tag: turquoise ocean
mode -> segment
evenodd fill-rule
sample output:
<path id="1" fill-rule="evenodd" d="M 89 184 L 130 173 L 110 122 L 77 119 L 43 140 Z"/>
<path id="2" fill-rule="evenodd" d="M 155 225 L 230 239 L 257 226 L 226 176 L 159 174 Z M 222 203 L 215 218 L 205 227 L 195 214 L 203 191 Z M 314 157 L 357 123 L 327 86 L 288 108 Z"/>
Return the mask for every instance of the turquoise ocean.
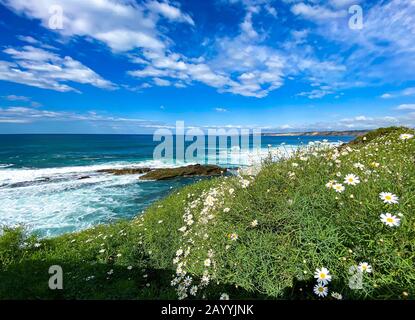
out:
<path id="1" fill-rule="evenodd" d="M 36 135 L 0 135 L 0 226 L 13 226 L 22 225 L 30 232 L 36 233 L 43 237 L 54 236 L 69 232 L 78 231 L 102 223 L 107 223 L 122 219 L 130 219 L 140 214 L 148 205 L 184 185 L 194 182 L 197 178 L 182 178 L 169 181 L 139 181 L 139 175 L 128 175 L 118 176 L 96 172 L 102 169 L 133 167 L 177 167 L 187 163 L 173 160 L 153 160 L 153 149 L 161 142 L 153 141 L 153 135 Z M 333 143 L 350 141 L 353 137 L 281 137 L 263 136 L 260 147 L 264 150 L 271 148 L 294 148 L 312 141 L 325 139 Z M 239 165 L 231 160 L 223 166 L 232 167 Z"/>

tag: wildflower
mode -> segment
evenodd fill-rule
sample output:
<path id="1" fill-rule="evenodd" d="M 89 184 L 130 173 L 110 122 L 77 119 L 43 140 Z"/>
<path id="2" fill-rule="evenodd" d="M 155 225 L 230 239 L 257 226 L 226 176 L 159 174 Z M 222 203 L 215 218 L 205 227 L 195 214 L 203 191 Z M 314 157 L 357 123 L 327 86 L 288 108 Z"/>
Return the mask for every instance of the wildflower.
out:
<path id="1" fill-rule="evenodd" d="M 114 269 L 109 270 L 107 273 L 108 275 L 112 275 L 114 271 L 113 270 Z"/>
<path id="2" fill-rule="evenodd" d="M 253 227 L 256 227 L 258 225 L 258 221 L 257 220 L 253 220 L 251 223 L 252 228 Z"/>
<path id="3" fill-rule="evenodd" d="M 187 287 L 189 287 L 190 286 L 192 282 L 192 278 L 188 276 L 184 279 L 183 284 Z"/>
<path id="4" fill-rule="evenodd" d="M 414 137 L 414 135 L 410 134 L 401 134 L 399 138 L 402 140 L 408 140 Z"/>
<path id="5" fill-rule="evenodd" d="M 230 208 L 224 208 L 223 212 L 228 213 L 230 210 Z"/>
<path id="6" fill-rule="evenodd" d="M 232 188 L 230 189 L 229 190 L 229 194 L 232 195 L 233 194 L 235 190 Z"/>
<path id="7" fill-rule="evenodd" d="M 230 240 L 235 241 L 238 239 L 238 235 L 235 233 L 233 233 L 229 235 Z"/>
<path id="8" fill-rule="evenodd" d="M 322 269 L 316 269 L 314 276 L 314 278 L 316 278 L 318 283 L 321 284 L 325 285 L 329 282 L 331 281 L 331 276 L 328 269 L 324 267 L 320 268 Z"/>
<path id="9" fill-rule="evenodd" d="M 350 185 L 354 185 L 352 186 L 359 184 L 360 182 L 360 181 L 359 177 L 353 174 L 349 174 L 345 176 L 345 178 L 344 183 Z"/>
<path id="10" fill-rule="evenodd" d="M 182 232 L 185 232 L 187 228 L 188 227 L 184 226 L 178 229 L 178 230 Z"/>
<path id="11" fill-rule="evenodd" d="M 133 267 L 132 266 L 128 266 L 127 268 L 128 270 L 132 270 Z"/>
<path id="12" fill-rule="evenodd" d="M 338 182 L 335 180 L 330 180 L 325 186 L 330 189 L 334 187 L 332 186 Z"/>
<path id="13" fill-rule="evenodd" d="M 192 286 L 189 292 L 190 292 L 191 295 L 195 296 L 197 292 L 198 288 L 197 286 Z"/>
<path id="14" fill-rule="evenodd" d="M 325 286 L 321 284 L 318 284 L 314 286 L 313 290 L 316 295 L 320 297 L 324 297 L 327 296 L 328 292 L 328 288 Z"/>
<path id="15" fill-rule="evenodd" d="M 242 188 L 247 188 L 249 186 L 250 182 L 247 180 L 243 179 L 242 178 L 241 183 Z"/>
<path id="16" fill-rule="evenodd" d="M 297 163 L 292 163 L 293 168 L 294 167 L 298 167 L 300 165 Z"/>
<path id="17" fill-rule="evenodd" d="M 355 163 L 353 166 L 358 169 L 363 170 L 364 170 L 365 166 L 363 164 L 359 163 Z"/>
<path id="18" fill-rule="evenodd" d="M 183 254 L 183 250 L 181 249 L 180 249 L 176 251 L 176 256 L 179 256 Z"/>
<path id="19" fill-rule="evenodd" d="M 98 253 L 103 253 L 107 250 L 104 249 L 102 249 L 98 251 L 100 252 Z"/>
<path id="20" fill-rule="evenodd" d="M 380 217 L 382 222 L 388 226 L 392 227 L 397 226 L 399 226 L 401 220 L 395 216 L 390 214 L 391 213 L 387 213 L 385 214 L 381 214 Z"/>
<path id="21" fill-rule="evenodd" d="M 205 205 L 209 207 L 212 207 L 214 205 L 215 199 L 215 198 L 210 195 L 208 195 L 205 201 Z"/>
<path id="22" fill-rule="evenodd" d="M 336 184 L 333 184 L 333 188 L 336 192 L 341 193 L 345 190 L 345 188 L 342 184 L 338 183 L 334 183 Z"/>
<path id="23" fill-rule="evenodd" d="M 211 264 L 211 258 L 210 260 L 209 258 L 204 261 L 204 266 L 209 267 Z"/>
<path id="24" fill-rule="evenodd" d="M 371 265 L 370 265 L 366 262 L 360 262 L 358 266 L 358 270 L 361 272 L 365 272 L 370 273 L 372 272 L 372 268 Z"/>
<path id="25" fill-rule="evenodd" d="M 343 298 L 343 297 L 340 293 L 334 292 L 333 291 L 331 295 L 334 299 L 338 300 L 342 300 Z"/>
<path id="26" fill-rule="evenodd" d="M 202 277 L 201 282 L 202 285 L 206 285 L 209 284 L 210 278 L 208 274 L 204 274 Z"/>
<path id="27" fill-rule="evenodd" d="M 220 300 L 229 300 L 229 295 L 225 293 L 222 293 L 220 297 Z"/>
<path id="28" fill-rule="evenodd" d="M 397 204 L 399 199 L 399 197 L 391 193 L 387 192 L 381 192 L 379 195 L 380 199 L 383 200 L 384 203 L 391 204 Z"/>
<path id="29" fill-rule="evenodd" d="M 381 165 L 380 164 L 376 162 L 372 162 L 371 165 L 372 166 L 376 168 L 377 168 Z"/>

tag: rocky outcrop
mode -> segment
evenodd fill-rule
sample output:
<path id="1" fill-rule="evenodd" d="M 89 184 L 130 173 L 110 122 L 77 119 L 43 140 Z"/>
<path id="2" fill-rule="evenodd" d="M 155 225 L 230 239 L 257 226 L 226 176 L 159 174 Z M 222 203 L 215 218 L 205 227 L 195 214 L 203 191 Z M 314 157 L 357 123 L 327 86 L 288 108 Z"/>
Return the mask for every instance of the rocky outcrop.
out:
<path id="1" fill-rule="evenodd" d="M 96 172 L 103 173 L 107 173 L 115 175 L 121 175 L 138 174 L 142 174 L 151 171 L 151 169 L 149 168 L 124 168 L 122 169 L 105 169 L 99 170 Z"/>
<path id="2" fill-rule="evenodd" d="M 134 168 L 112 169 L 103 169 L 96 172 L 105 173 L 116 175 L 143 174 L 145 174 L 139 178 L 142 180 L 167 180 L 182 177 L 205 176 L 219 176 L 225 173 L 228 169 L 213 165 L 203 165 L 198 164 L 194 165 L 190 165 L 176 168 Z"/>
<path id="3" fill-rule="evenodd" d="M 224 174 L 227 170 L 226 168 L 222 168 L 218 166 L 214 165 L 204 165 L 196 164 L 182 167 L 174 168 L 168 168 L 156 169 L 151 171 L 140 177 L 141 180 L 167 180 L 176 178 L 181 177 L 204 176 L 219 176 Z"/>

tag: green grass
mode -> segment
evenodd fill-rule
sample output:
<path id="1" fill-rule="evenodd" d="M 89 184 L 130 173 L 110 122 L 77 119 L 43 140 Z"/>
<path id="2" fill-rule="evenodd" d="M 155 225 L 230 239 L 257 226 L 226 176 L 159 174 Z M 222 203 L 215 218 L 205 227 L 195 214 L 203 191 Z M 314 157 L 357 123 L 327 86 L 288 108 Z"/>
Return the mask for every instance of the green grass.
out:
<path id="1" fill-rule="evenodd" d="M 292 158 L 278 162 L 266 162 L 256 177 L 228 177 L 205 180 L 183 188 L 151 206 L 144 215 L 132 221 L 125 221 L 51 239 L 40 240 L 26 235 L 23 229 L 4 229 L 0 242 L 0 298 L 35 299 L 174 299 L 178 297 L 218 299 L 224 292 L 232 298 L 305 299 L 318 299 L 313 293 L 315 268 L 327 267 L 333 279 L 328 285 L 329 293 L 339 292 L 347 299 L 412 299 L 415 293 L 415 157 L 415 138 L 404 141 L 399 138 L 401 133 L 415 133 L 407 128 L 387 128 L 374 131 L 346 146 L 341 146 L 337 155 L 333 149 L 310 147 L 305 151 L 297 152 Z M 349 289 L 350 267 L 366 261 L 372 266 L 372 273 L 363 273 L 361 290 Z M 52 265 L 61 265 L 64 272 L 64 290 L 48 290 L 48 268 Z M 395 215 L 402 214 L 400 227 L 390 227 L 382 223 L 379 216 L 387 211 Z M 399 204 L 385 204 L 379 197 L 379 192 L 391 192 L 399 197 Z M 326 187 L 326 183 L 333 179 L 345 184 L 346 190 L 340 194 Z M 183 283 L 187 275 L 198 289 L 194 296 L 184 289 Z M 343 183 L 345 175 L 351 173 L 359 176 L 361 182 L 354 186 Z M 355 168 L 356 163 L 362 164 L 365 168 Z M 186 232 L 178 230 L 186 225 Z M 179 258 L 174 261 L 180 248 Z"/>

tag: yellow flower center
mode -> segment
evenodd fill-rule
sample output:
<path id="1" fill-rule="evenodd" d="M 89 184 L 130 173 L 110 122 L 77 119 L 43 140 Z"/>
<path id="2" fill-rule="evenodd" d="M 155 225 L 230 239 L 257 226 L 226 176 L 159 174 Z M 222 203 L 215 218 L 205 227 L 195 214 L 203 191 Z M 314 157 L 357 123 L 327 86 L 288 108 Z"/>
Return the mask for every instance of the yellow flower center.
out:
<path id="1" fill-rule="evenodd" d="M 321 279 L 325 279 L 326 275 L 324 273 L 320 273 L 320 277 Z"/>
<path id="2" fill-rule="evenodd" d="M 392 223 L 394 222 L 393 218 L 389 217 L 386 219 L 387 222 Z"/>
<path id="3" fill-rule="evenodd" d="M 388 195 L 386 196 L 385 197 L 386 200 L 391 200 L 392 198 L 392 197 Z"/>
<path id="4" fill-rule="evenodd" d="M 319 287 L 318 290 L 320 292 L 324 292 L 324 288 L 323 287 Z"/>

